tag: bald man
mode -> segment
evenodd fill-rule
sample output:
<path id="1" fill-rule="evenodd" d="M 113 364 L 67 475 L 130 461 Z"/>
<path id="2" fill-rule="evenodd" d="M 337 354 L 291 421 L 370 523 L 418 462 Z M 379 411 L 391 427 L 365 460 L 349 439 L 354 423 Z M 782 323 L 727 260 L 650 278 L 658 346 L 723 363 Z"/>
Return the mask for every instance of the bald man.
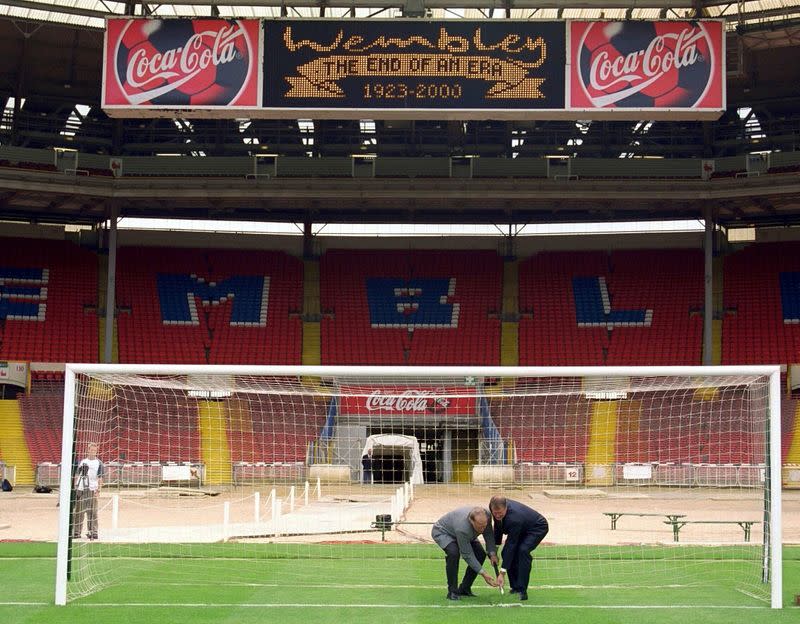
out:
<path id="1" fill-rule="evenodd" d="M 433 540 L 445 551 L 447 583 L 448 587 L 447 600 L 458 600 L 464 596 L 475 596 L 471 589 L 474 581 L 480 574 L 488 585 L 496 587 L 496 580 L 481 567 L 487 556 L 487 549 L 491 561 L 496 564 L 497 558 L 493 531 L 491 527 L 489 511 L 485 508 L 468 506 L 458 508 L 442 516 L 433 526 L 431 533 Z M 468 566 L 460 585 L 457 586 L 459 561 L 462 557 Z M 483 535 L 486 546 L 486 551 L 477 539 L 479 535 Z"/>

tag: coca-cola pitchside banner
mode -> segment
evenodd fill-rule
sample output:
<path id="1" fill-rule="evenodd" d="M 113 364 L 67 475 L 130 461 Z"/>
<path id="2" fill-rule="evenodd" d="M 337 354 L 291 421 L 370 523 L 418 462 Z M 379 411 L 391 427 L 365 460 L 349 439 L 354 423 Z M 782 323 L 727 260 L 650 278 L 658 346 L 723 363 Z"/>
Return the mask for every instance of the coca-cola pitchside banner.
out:
<path id="1" fill-rule="evenodd" d="M 418 387 L 376 386 L 342 386 L 339 410 L 341 416 L 362 416 L 366 415 L 385 416 L 406 416 L 410 417 L 427 415 L 458 416 L 475 416 L 477 407 L 477 396 L 474 388 L 460 387 L 444 387 L 422 386 Z"/>
<path id="2" fill-rule="evenodd" d="M 261 26 L 259 20 L 189 19 L 108 19 L 107 23 L 104 56 L 103 107 L 110 109 L 157 109 L 254 108 L 260 105 L 261 83 Z"/>
<path id="3" fill-rule="evenodd" d="M 723 25 L 721 21 L 681 21 L 569 22 L 569 71 L 567 101 L 569 109 L 603 110 L 623 112 L 630 109 L 725 110 L 724 73 L 724 47 Z"/>

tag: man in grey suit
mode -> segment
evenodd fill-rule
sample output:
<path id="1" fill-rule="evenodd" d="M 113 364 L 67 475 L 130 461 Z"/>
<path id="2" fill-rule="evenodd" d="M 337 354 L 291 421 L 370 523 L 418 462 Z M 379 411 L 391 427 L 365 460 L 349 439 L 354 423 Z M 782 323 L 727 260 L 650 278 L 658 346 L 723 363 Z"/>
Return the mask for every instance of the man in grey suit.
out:
<path id="1" fill-rule="evenodd" d="M 467 507 L 458 508 L 442 516 L 433 526 L 431 534 L 434 541 L 445 551 L 446 561 L 446 571 L 448 588 L 447 599 L 458 600 L 463 596 L 476 596 L 471 590 L 474 580 L 480 574 L 488 585 L 495 587 L 497 582 L 488 572 L 484 571 L 482 565 L 486 558 L 488 549 L 490 560 L 494 563 L 498 562 L 493 532 L 489 520 L 491 516 L 488 510 L 481 507 Z M 464 559 L 468 566 L 460 585 L 457 586 L 459 561 L 460 557 Z M 486 546 L 486 551 L 477 539 L 478 535 L 483 535 Z"/>

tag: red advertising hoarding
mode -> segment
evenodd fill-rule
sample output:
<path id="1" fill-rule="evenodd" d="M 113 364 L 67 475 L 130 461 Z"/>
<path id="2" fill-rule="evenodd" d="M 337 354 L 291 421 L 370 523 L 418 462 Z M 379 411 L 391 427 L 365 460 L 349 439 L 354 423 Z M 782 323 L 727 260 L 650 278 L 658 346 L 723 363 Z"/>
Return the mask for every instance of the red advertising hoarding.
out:
<path id="1" fill-rule="evenodd" d="M 261 24 L 260 20 L 188 19 L 107 19 L 105 38 L 102 107 L 119 116 L 128 110 L 132 116 L 146 110 L 159 109 L 176 110 L 189 109 L 210 110 L 221 109 L 226 111 L 259 107 L 261 100 Z"/>
<path id="2" fill-rule="evenodd" d="M 339 414 L 343 416 L 355 416 L 374 415 L 378 417 L 406 417 L 439 415 L 452 417 L 459 416 L 474 416 L 477 412 L 477 396 L 474 388 L 421 386 L 415 387 L 385 386 L 342 386 L 339 408 Z"/>
<path id="3" fill-rule="evenodd" d="M 568 22 L 568 52 L 567 109 L 592 112 L 605 111 L 611 116 L 629 117 L 631 111 L 640 110 L 646 119 L 648 111 L 675 111 L 685 113 L 725 110 L 724 68 L 724 40 L 723 22 L 718 20 L 680 21 Z"/>

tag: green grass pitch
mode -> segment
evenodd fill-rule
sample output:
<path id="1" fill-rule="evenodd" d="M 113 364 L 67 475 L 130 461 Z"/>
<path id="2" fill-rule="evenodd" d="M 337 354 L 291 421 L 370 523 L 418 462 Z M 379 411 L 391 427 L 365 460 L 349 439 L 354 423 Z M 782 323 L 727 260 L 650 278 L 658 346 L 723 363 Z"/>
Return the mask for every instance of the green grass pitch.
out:
<path id="1" fill-rule="evenodd" d="M 452 603 L 445 600 L 444 561 L 434 545 L 393 546 L 389 552 L 378 545 L 305 547 L 301 558 L 281 545 L 254 544 L 246 551 L 221 545 L 193 546 L 192 557 L 183 556 L 180 546 L 161 549 L 158 557 L 139 557 L 133 548 L 105 546 L 93 565 L 98 575 L 118 576 L 118 581 L 58 608 L 54 606 L 55 544 L 23 543 L 0 543 L 0 622 L 54 624 L 93 621 L 126 624 L 165 622 L 174 624 L 237 623 L 390 623 L 394 622 L 457 623 L 498 618 L 502 622 L 658 624 L 696 622 L 712 624 L 746 620 L 748 624 L 776 624 L 800 621 L 800 608 L 794 606 L 794 596 L 800 593 L 800 547 L 784 547 L 784 610 L 774 612 L 764 601 L 725 585 L 726 566 L 735 565 L 720 549 L 683 549 L 680 556 L 693 567 L 693 577 L 704 582 L 673 583 L 674 579 L 662 579 L 661 558 L 676 555 L 657 548 L 632 556 L 623 549 L 603 548 L 600 558 L 576 563 L 562 547 L 558 559 L 548 557 L 547 547 L 536 551 L 528 603 L 488 587 L 479 578 L 474 586 L 478 597 Z M 591 565 L 594 583 L 566 583 L 562 580 L 581 566 Z"/>

